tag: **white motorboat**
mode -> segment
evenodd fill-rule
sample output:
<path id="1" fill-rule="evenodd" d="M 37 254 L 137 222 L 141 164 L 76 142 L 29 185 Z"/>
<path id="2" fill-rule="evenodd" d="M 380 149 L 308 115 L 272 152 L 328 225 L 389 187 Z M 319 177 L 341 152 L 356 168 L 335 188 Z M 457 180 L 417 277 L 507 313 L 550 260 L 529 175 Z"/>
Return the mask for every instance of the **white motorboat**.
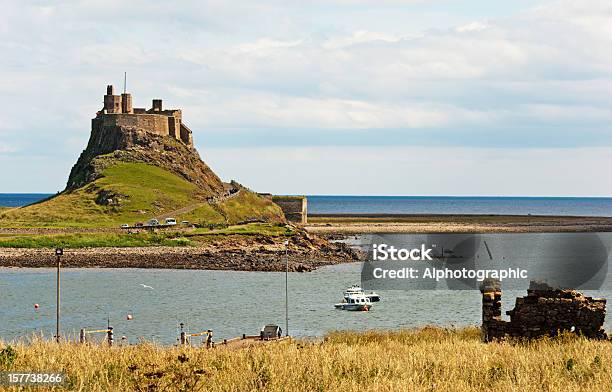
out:
<path id="1" fill-rule="evenodd" d="M 355 294 L 362 294 L 369 298 L 370 302 L 379 302 L 381 299 L 380 295 L 374 292 L 367 293 L 358 285 L 353 285 L 346 290 L 344 294 L 344 298 L 346 299 L 348 295 Z"/>
<path id="2" fill-rule="evenodd" d="M 368 311 L 372 307 L 372 303 L 368 297 L 362 293 L 352 293 L 345 296 L 341 302 L 334 305 L 336 309 L 339 309 L 353 311 Z"/>

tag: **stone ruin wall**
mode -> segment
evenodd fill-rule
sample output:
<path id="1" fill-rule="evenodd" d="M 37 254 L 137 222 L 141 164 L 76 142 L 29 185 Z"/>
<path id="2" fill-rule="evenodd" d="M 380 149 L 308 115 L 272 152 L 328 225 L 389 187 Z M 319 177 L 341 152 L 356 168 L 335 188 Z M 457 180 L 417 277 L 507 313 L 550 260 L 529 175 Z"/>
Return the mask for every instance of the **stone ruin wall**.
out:
<path id="1" fill-rule="evenodd" d="M 502 340 L 509 336 L 514 337 L 536 338 L 543 336 L 555 336 L 562 332 L 571 332 L 595 339 L 608 339 L 603 327 L 606 311 L 606 299 L 588 297 L 574 290 L 567 290 L 555 289 L 543 283 L 531 282 L 527 296 L 517 298 L 514 309 L 506 312 L 510 317 L 510 322 L 502 320 L 501 287 L 499 281 L 487 280 L 481 285 L 482 301 L 482 327 L 485 341 Z"/>

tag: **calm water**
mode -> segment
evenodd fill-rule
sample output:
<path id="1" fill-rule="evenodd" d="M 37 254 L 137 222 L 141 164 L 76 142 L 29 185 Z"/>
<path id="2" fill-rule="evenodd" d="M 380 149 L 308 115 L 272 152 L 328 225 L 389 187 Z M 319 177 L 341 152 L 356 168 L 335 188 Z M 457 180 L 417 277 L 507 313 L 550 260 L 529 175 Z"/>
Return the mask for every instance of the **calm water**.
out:
<path id="1" fill-rule="evenodd" d="M 422 197 L 402 196 L 308 196 L 308 212 L 314 214 L 351 213 L 425 214 L 473 214 L 550 215 L 581 216 L 612 216 L 612 198 L 584 198 L 522 197 L 448 197 L 426 196 Z"/>
<path id="2" fill-rule="evenodd" d="M 527 214 L 542 215 L 589 216 L 612 216 L 612 198 L 566 198 L 544 197 L 488 197 L 400 196 L 308 196 L 308 209 L 310 213 L 317 214 L 344 213 L 379 213 L 402 214 L 508 214 L 523 215 Z M 49 194 L 0 194 L 0 206 L 21 206 L 29 204 L 52 195 Z"/>
<path id="3" fill-rule="evenodd" d="M 53 194 L 31 194 L 9 193 L 0 193 L 0 206 L 16 207 L 31 204 L 35 202 L 39 201 L 52 195 Z"/>
<path id="4" fill-rule="evenodd" d="M 62 282 L 62 330 L 76 337 L 80 328 L 103 328 L 109 316 L 118 337 L 126 335 L 132 343 L 139 337 L 173 345 L 178 335 L 177 324 L 183 321 L 191 332 L 213 328 L 217 340 L 246 334 L 257 334 L 262 324 L 275 323 L 284 326 L 284 274 L 251 272 L 115 269 L 73 269 L 64 271 Z M 382 291 L 383 301 L 376 304 L 371 313 L 336 311 L 332 305 L 339 301 L 343 289 L 360 281 L 360 264 L 327 267 L 308 274 L 290 274 L 290 334 L 300 337 L 320 336 L 332 330 L 396 329 L 428 325 L 459 326 L 480 324 L 480 294 L 475 291 Z M 575 198 L 490 198 L 309 196 L 309 210 L 313 213 L 468 213 L 590 215 L 612 216 L 612 199 Z M 49 337 L 55 332 L 55 272 L 51 269 L 0 269 L 0 339 L 8 340 L 34 333 L 42 333 Z M 24 205 L 49 195 L 14 195 L 0 194 L 0 205 Z M 526 295 L 524 291 L 515 292 L 506 290 L 503 297 L 504 311 L 513 308 L 514 297 Z M 610 270 L 605 289 L 587 294 L 612 298 Z M 612 318 L 608 317 L 605 328 L 612 330 Z M 134 320 L 126 321 L 127 313 L 134 315 Z M 152 286 L 153 290 L 141 287 L 140 283 Z M 34 303 L 41 304 L 37 312 L 33 307 Z"/>
<path id="5" fill-rule="evenodd" d="M 62 330 L 77 336 L 80 328 L 105 328 L 108 314 L 118 337 L 126 335 L 132 343 L 140 336 L 166 344 L 174 344 L 178 335 L 176 324 L 183 321 L 191 332 L 213 328 L 217 340 L 246 334 L 257 334 L 262 324 L 275 323 L 284 326 L 284 274 L 251 272 L 117 269 L 66 269 L 62 276 Z M 333 304 L 339 301 L 343 289 L 354 283 L 359 283 L 360 264 L 345 264 L 323 268 L 308 274 L 291 273 L 289 277 L 290 297 L 290 334 L 301 337 L 320 336 L 331 330 L 393 329 L 424 326 L 430 324 L 445 326 L 461 326 L 480 324 L 480 294 L 476 291 L 382 291 L 383 299 L 369 312 L 350 312 L 333 309 Z M 51 269 L 0 269 L 0 338 L 7 340 L 34 333 L 42 332 L 48 337 L 52 336 L 55 328 L 55 271 Z M 513 298 L 526 292 L 504 291 L 504 311 L 513 307 Z M 611 298 L 611 290 L 591 294 Z M 126 321 L 127 313 L 134 314 L 134 320 Z M 141 283 L 153 286 L 153 290 L 141 287 Z M 609 317 L 606 327 L 609 331 L 612 327 Z M 37 312 L 33 307 L 34 303 L 41 304 Z"/>

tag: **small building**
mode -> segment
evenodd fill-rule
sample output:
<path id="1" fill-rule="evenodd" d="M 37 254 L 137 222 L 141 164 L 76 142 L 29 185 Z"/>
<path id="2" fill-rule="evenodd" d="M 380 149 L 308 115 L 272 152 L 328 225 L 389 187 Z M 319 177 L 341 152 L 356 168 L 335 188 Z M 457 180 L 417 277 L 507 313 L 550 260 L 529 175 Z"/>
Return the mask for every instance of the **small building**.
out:
<path id="1" fill-rule="evenodd" d="M 262 328 L 260 332 L 260 337 L 262 340 L 277 339 L 281 337 L 282 335 L 282 328 L 277 325 L 273 324 L 269 324 L 262 327 Z"/>
<path id="2" fill-rule="evenodd" d="M 291 222 L 302 224 L 307 224 L 307 196 L 271 196 L 272 201 L 279 206 L 282 210 L 287 220 Z"/>

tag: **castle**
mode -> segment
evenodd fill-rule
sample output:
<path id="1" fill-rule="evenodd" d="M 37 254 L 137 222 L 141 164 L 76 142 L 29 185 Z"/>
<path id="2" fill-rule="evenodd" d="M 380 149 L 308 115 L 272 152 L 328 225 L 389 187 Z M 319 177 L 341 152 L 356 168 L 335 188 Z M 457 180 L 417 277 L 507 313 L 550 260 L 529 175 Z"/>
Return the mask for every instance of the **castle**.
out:
<path id="1" fill-rule="evenodd" d="M 153 99 L 151 109 L 137 108 L 132 107 L 132 95 L 126 92 L 116 96 L 112 85 L 108 85 L 104 101 L 103 109 L 98 112 L 96 118 L 92 119 L 92 129 L 103 127 L 131 127 L 143 129 L 149 132 L 165 136 L 169 136 L 178 140 L 193 148 L 192 132 L 182 121 L 182 113 L 180 109 L 162 109 L 162 99 Z"/>

